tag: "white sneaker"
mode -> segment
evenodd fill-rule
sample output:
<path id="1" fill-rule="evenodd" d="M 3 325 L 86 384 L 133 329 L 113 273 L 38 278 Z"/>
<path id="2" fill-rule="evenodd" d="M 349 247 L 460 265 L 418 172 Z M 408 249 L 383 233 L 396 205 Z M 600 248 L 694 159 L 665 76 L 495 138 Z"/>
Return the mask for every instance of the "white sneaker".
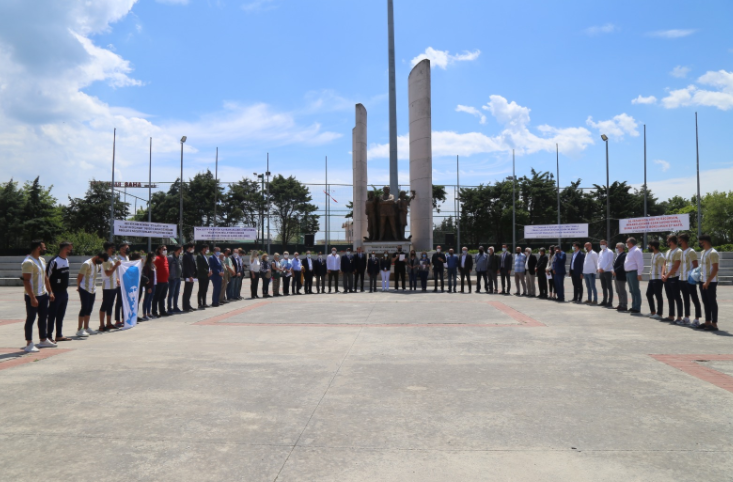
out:
<path id="1" fill-rule="evenodd" d="M 655 314 L 655 315 L 650 316 L 650 318 L 657 320 L 661 320 L 662 318 L 659 314 Z"/>
<path id="2" fill-rule="evenodd" d="M 95 335 L 99 333 L 100 332 L 91 328 L 85 328 L 84 331 L 89 335 Z"/>
<path id="3" fill-rule="evenodd" d="M 78 330 L 76 334 L 77 337 L 86 337 L 90 335 L 86 332 L 85 332 L 83 328 L 79 330 Z"/>
<path id="4" fill-rule="evenodd" d="M 37 347 L 44 348 L 58 347 L 57 346 L 57 345 L 50 340 L 49 339 L 45 339 L 47 340 L 41 341 L 38 345 L 37 343 Z"/>
<path id="5" fill-rule="evenodd" d="M 700 326 L 700 324 L 699 320 L 695 320 L 690 323 L 690 325 L 695 328 L 696 328 Z"/>
<path id="6" fill-rule="evenodd" d="M 684 324 L 689 325 L 691 322 L 689 318 L 690 317 L 685 317 L 683 318 Z"/>
<path id="7" fill-rule="evenodd" d="M 678 325 L 682 326 L 689 325 L 689 320 L 686 321 L 685 319 L 681 319 L 674 322 Z"/>
<path id="8" fill-rule="evenodd" d="M 32 343 L 23 348 L 26 353 L 34 353 L 39 352 L 39 349 Z"/>

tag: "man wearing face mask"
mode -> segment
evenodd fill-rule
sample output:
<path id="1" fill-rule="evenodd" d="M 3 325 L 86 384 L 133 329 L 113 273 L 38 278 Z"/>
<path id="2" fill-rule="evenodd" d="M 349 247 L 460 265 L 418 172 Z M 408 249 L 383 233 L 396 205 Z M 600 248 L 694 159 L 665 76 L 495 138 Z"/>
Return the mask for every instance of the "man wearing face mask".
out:
<path id="1" fill-rule="evenodd" d="M 43 256 L 47 250 L 45 244 L 40 240 L 33 240 L 31 244 L 29 254 L 21 264 L 22 275 L 25 293 L 26 319 L 24 330 L 27 344 L 23 351 L 27 353 L 34 353 L 39 351 L 33 342 L 33 324 L 38 317 L 38 331 L 40 340 L 39 347 L 57 347 L 55 343 L 48 338 L 48 330 L 46 325 L 49 301 L 54 301 L 55 297 L 46 270 L 46 264 Z"/>
<path id="2" fill-rule="evenodd" d="M 497 274 L 499 270 L 500 265 L 500 261 L 499 257 L 495 253 L 494 247 L 492 246 L 488 248 L 488 266 L 487 273 L 489 285 L 488 286 L 488 293 L 490 294 L 499 293 Z"/>
<path id="3" fill-rule="evenodd" d="M 357 252 L 354 258 L 354 291 L 361 290 L 359 291 L 364 292 L 364 279 L 365 273 L 367 266 L 367 259 L 366 255 L 363 251 L 362 247 L 357 247 Z"/>
<path id="4" fill-rule="evenodd" d="M 305 294 L 312 294 L 312 286 L 314 265 L 312 257 L 310 251 L 306 251 L 306 257 L 302 262 L 303 272 L 302 270 L 303 278 L 303 286 Z"/>
<path id="5" fill-rule="evenodd" d="M 194 247 L 193 243 L 187 243 L 184 247 L 184 251 L 182 263 L 182 276 L 184 280 L 184 290 L 182 302 L 183 311 L 186 312 L 197 311 L 190 305 L 190 299 L 192 294 L 194 282 L 196 275 L 196 261 L 193 254 L 194 252 Z"/>
<path id="6" fill-rule="evenodd" d="M 473 266 L 473 260 L 472 256 L 468 252 L 467 247 L 463 247 L 461 255 L 459 257 L 459 262 L 458 269 L 460 274 L 461 288 L 461 293 L 464 293 L 464 279 L 467 280 L 468 290 L 469 295 L 472 291 L 471 282 L 471 273 Z"/>
<path id="7" fill-rule="evenodd" d="M 393 255 L 392 260 L 394 267 L 394 274 L 395 290 L 397 290 L 399 286 L 399 281 L 401 278 L 402 284 L 402 290 L 405 291 L 406 273 L 406 266 L 407 254 L 402 250 L 402 246 L 397 246 L 397 252 Z"/>
<path id="8" fill-rule="evenodd" d="M 506 244 L 502 244 L 502 253 L 500 261 L 500 272 L 502 288 L 501 294 L 510 295 L 511 293 L 511 271 L 513 267 L 513 258 L 512 254 L 508 250 Z"/>
<path id="9" fill-rule="evenodd" d="M 317 253 L 317 257 L 314 261 L 314 268 L 315 282 L 317 293 L 325 293 L 325 283 L 328 271 L 326 265 L 326 261 L 321 253 Z"/>
<path id="10" fill-rule="evenodd" d="M 211 276 L 211 280 L 213 288 L 212 299 L 212 307 L 216 307 L 220 306 L 220 302 L 222 286 L 222 282 L 224 275 L 224 268 L 219 257 L 221 256 L 220 248 L 214 247 L 214 253 L 209 258 L 209 266 L 212 274 Z"/>
<path id="11" fill-rule="evenodd" d="M 71 254 L 73 247 L 69 241 L 65 241 L 60 244 L 58 255 L 49 262 L 46 269 L 46 273 L 49 279 L 51 290 L 54 296 L 54 300 L 49 303 L 47 325 L 48 339 L 53 340 L 54 327 L 56 331 L 55 343 L 72 340 L 62 335 L 63 322 L 68 302 L 68 288 L 70 279 L 68 257 Z"/>
<path id="12" fill-rule="evenodd" d="M 613 283 L 613 275 L 614 253 L 608 247 L 606 240 L 600 240 L 601 250 L 598 256 L 598 271 L 602 289 L 603 297 L 601 305 L 608 308 L 613 308 L 613 301 L 614 295 L 612 281 Z"/>
<path id="13" fill-rule="evenodd" d="M 624 244 L 619 242 L 616 246 L 616 257 L 613 268 L 613 276 L 615 280 L 616 292 L 618 293 L 619 303 L 615 310 L 621 312 L 625 312 L 628 308 L 628 300 L 626 288 L 626 273 L 624 267 L 626 256 Z"/>
<path id="14" fill-rule="evenodd" d="M 585 245 L 586 252 L 583 267 L 583 276 L 585 281 L 587 292 L 587 299 L 585 303 L 591 305 L 597 305 L 598 303 L 597 299 L 596 274 L 598 271 L 598 255 L 592 248 L 592 244 L 588 241 Z"/>
<path id="15" fill-rule="evenodd" d="M 99 314 L 100 323 L 98 329 L 102 332 L 118 328 L 112 324 L 112 316 L 118 284 L 117 268 L 122 263 L 118 260 L 115 260 L 114 256 L 115 250 L 115 244 L 110 242 L 105 242 L 103 248 L 108 256 L 108 260 L 102 263 L 102 303 L 100 307 Z"/>
<path id="16" fill-rule="evenodd" d="M 152 314 L 157 317 L 160 316 L 164 317 L 170 315 L 166 312 L 165 302 L 167 297 L 169 281 L 169 267 L 167 257 L 167 247 L 164 245 L 160 245 L 156 251 L 156 257 L 154 261 L 156 268 L 156 276 L 157 282 L 154 301 L 153 300 Z"/>
<path id="17" fill-rule="evenodd" d="M 335 292 L 339 294 L 339 273 L 341 269 L 341 258 L 338 256 L 336 248 L 332 248 L 331 253 L 327 258 L 326 263 L 327 264 L 328 280 L 329 293 L 333 292 L 332 291 L 332 281 L 334 282 L 335 288 Z"/>
<path id="18" fill-rule="evenodd" d="M 557 297 L 556 301 L 561 303 L 565 302 L 564 289 L 564 279 L 566 272 L 566 256 L 560 245 L 558 245 L 553 259 L 553 264 L 552 268 L 553 278 L 555 285 L 555 289 Z"/>
<path id="19" fill-rule="evenodd" d="M 340 264 L 341 270 L 343 274 L 343 283 L 344 293 L 354 292 L 353 279 L 354 265 L 354 261 L 353 256 L 351 250 L 347 248 L 346 253 L 342 256 Z"/>
<path id="20" fill-rule="evenodd" d="M 446 258 L 446 263 L 448 283 L 448 292 L 456 293 L 457 285 L 457 273 L 459 262 L 459 257 L 455 254 L 453 249 L 451 248 Z"/>
<path id="21" fill-rule="evenodd" d="M 517 246 L 514 263 L 514 272 L 516 291 L 515 296 L 527 296 L 527 286 L 525 277 L 526 265 L 526 256 L 520 247 Z M 520 291 L 520 284 L 521 286 L 521 294 Z"/>
<path id="22" fill-rule="evenodd" d="M 120 328 L 124 326 L 124 322 L 122 320 L 122 313 L 123 309 L 122 304 L 122 295 L 121 288 L 118 283 L 117 289 L 115 309 L 115 317 L 116 327 Z M 129 243 L 123 241 L 118 248 L 118 255 L 114 257 L 115 261 L 125 262 L 129 261 Z"/>
<path id="23" fill-rule="evenodd" d="M 380 262 L 374 253 L 370 253 L 370 255 L 367 264 L 367 271 L 369 278 L 370 293 L 377 291 L 377 279 L 380 275 L 379 276 L 380 268 Z"/>
<path id="24" fill-rule="evenodd" d="M 639 284 L 641 280 L 644 267 L 643 253 L 637 246 L 636 238 L 630 237 L 627 240 L 627 248 L 629 249 L 624 263 L 624 267 L 628 284 L 632 299 L 632 306 L 629 312 L 632 316 L 642 316 L 641 311 L 642 299 Z"/>
<path id="25" fill-rule="evenodd" d="M 488 279 L 487 275 L 488 265 L 488 258 L 484 250 L 484 246 L 479 246 L 479 252 L 475 258 L 476 284 L 476 293 L 480 293 L 481 287 L 481 281 L 483 278 L 486 292 L 488 292 Z"/>
<path id="26" fill-rule="evenodd" d="M 573 251 L 570 264 L 570 274 L 573 287 L 573 297 L 572 302 L 580 304 L 583 300 L 583 271 L 585 255 L 581 250 L 580 242 L 574 242 L 572 247 Z"/>
<path id="27" fill-rule="evenodd" d="M 176 245 L 172 247 L 171 253 L 168 257 L 169 273 L 169 292 L 167 298 L 167 310 L 169 314 L 182 313 L 178 306 L 178 301 L 180 293 L 180 288 L 182 272 L 182 263 L 180 258 L 180 254 L 182 250 L 181 246 Z"/>
<path id="28" fill-rule="evenodd" d="M 294 295 L 301 295 L 300 291 L 301 287 L 302 263 L 298 252 L 295 252 L 293 257 L 292 264 L 292 285 L 293 283 L 292 290 Z"/>
<path id="29" fill-rule="evenodd" d="M 441 292 L 445 292 L 444 287 L 444 266 L 446 262 L 445 256 L 442 252 L 441 246 L 437 246 L 436 252 L 432 256 L 431 262 L 433 269 L 434 288 L 433 292 L 437 292 L 438 286 L 438 279 L 440 279 L 440 284 Z"/>
<path id="30" fill-rule="evenodd" d="M 197 295 L 198 309 L 201 310 L 207 308 L 207 294 L 209 282 L 212 277 L 212 271 L 209 265 L 209 259 L 208 255 L 209 247 L 206 243 L 200 247 L 199 252 L 196 258 L 196 269 L 199 285 Z"/>

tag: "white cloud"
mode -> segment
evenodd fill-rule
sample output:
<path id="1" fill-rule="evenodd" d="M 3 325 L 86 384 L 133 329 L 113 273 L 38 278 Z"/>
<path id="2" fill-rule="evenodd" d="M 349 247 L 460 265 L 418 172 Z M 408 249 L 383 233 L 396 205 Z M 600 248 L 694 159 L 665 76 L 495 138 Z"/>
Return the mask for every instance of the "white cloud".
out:
<path id="1" fill-rule="evenodd" d="M 246 12 L 252 12 L 256 11 L 269 10 L 276 7 L 272 4 L 273 0 L 255 0 L 244 4 L 240 7 Z"/>
<path id="2" fill-rule="evenodd" d="M 504 128 L 498 135 L 489 136 L 479 132 L 459 133 L 448 131 L 433 131 L 432 136 L 432 153 L 434 157 L 496 153 L 509 153 L 515 148 L 517 155 L 531 154 L 540 151 L 555 152 L 556 143 L 565 154 L 572 155 L 584 150 L 588 145 L 594 144 L 590 131 L 582 127 L 559 128 L 546 125 L 537 126 L 540 136 L 529 130 L 530 116 L 530 109 L 508 101 L 502 96 L 492 95 L 488 104 L 482 108 L 489 111 Z M 389 144 L 372 144 L 368 151 L 368 159 L 389 158 Z M 398 152 L 400 159 L 409 159 L 409 135 L 398 136 Z"/>
<path id="3" fill-rule="evenodd" d="M 446 51 L 436 50 L 429 46 L 425 51 L 425 52 L 412 59 L 411 64 L 413 68 L 415 66 L 421 61 L 425 59 L 429 59 L 431 64 L 431 68 L 439 67 L 444 70 L 450 65 L 456 62 L 476 60 L 480 55 L 480 50 L 476 50 L 472 52 L 466 51 L 464 53 L 453 55 Z"/>
<path id="4" fill-rule="evenodd" d="M 480 124 L 486 124 L 486 116 L 482 114 L 479 110 L 474 107 L 468 106 L 458 105 L 456 108 L 456 112 L 464 112 L 476 116 L 479 120 Z"/>
<path id="5" fill-rule="evenodd" d="M 664 160 L 654 160 L 653 162 L 661 167 L 662 172 L 666 172 L 671 167 L 670 163 Z"/>
<path id="6" fill-rule="evenodd" d="M 627 134 L 633 137 L 639 136 L 639 133 L 637 129 L 638 125 L 633 117 L 623 113 L 615 116 L 611 119 L 603 121 L 594 122 L 590 115 L 586 121 L 586 124 L 598 130 L 600 134 L 605 134 L 612 138 L 619 139 L 623 139 L 624 135 Z"/>
<path id="7" fill-rule="evenodd" d="M 610 23 L 600 26 L 593 26 L 586 29 L 583 31 L 588 35 L 594 36 L 597 35 L 611 33 L 616 30 L 616 26 Z"/>
<path id="8" fill-rule="evenodd" d="M 681 66 L 676 66 L 670 73 L 671 76 L 678 78 L 685 78 L 691 69 L 689 67 Z"/>
<path id="9" fill-rule="evenodd" d="M 711 90 L 701 89 L 694 85 L 690 85 L 683 89 L 671 90 L 666 97 L 661 100 L 664 107 L 670 109 L 685 106 L 711 106 L 725 111 L 733 108 L 733 72 L 728 72 L 724 70 L 719 71 L 710 71 L 698 78 L 697 82 L 701 84 L 710 86 L 719 90 Z"/>
<path id="10" fill-rule="evenodd" d="M 652 95 L 647 97 L 642 97 L 644 96 L 640 95 L 639 96 L 631 101 L 632 104 L 654 104 L 658 101 L 656 97 Z"/>
<path id="11" fill-rule="evenodd" d="M 697 183 L 694 162 L 687 169 L 686 176 L 682 177 L 651 181 L 646 184 L 656 197 L 662 200 L 666 200 L 676 195 L 682 196 L 688 198 L 694 195 L 697 191 Z M 716 191 L 730 192 L 730 180 L 733 179 L 733 167 L 723 168 L 700 171 L 700 178 L 701 192 L 705 193 Z M 632 184 L 634 188 L 641 189 L 642 183 Z M 682 174 L 679 170 L 675 169 L 675 174 Z"/>
<path id="12" fill-rule="evenodd" d="M 696 29 L 671 29 L 669 30 L 665 30 L 650 32 L 648 34 L 649 36 L 661 38 L 673 39 L 685 37 L 691 35 L 696 32 Z"/>

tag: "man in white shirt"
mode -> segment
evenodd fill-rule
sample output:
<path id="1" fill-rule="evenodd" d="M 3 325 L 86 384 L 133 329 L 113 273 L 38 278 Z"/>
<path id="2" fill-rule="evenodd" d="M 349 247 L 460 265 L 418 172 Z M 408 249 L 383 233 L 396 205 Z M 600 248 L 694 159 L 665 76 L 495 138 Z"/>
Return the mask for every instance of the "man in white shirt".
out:
<path id="1" fill-rule="evenodd" d="M 583 275 L 587 291 L 588 292 L 587 297 L 586 304 L 596 305 L 598 304 L 597 299 L 596 276 L 598 269 L 598 255 L 592 248 L 592 244 L 588 241 L 585 245 L 586 252 L 583 267 Z"/>
<path id="2" fill-rule="evenodd" d="M 634 316 L 641 316 L 641 307 L 642 301 L 639 283 L 641 281 L 644 265 L 643 253 L 637 246 L 637 242 L 635 238 L 629 237 L 626 243 L 629 250 L 624 263 L 624 268 L 632 299 L 632 306 L 628 313 Z"/>
<path id="3" fill-rule="evenodd" d="M 335 247 L 332 247 L 331 254 L 327 256 L 326 264 L 327 266 L 328 280 L 329 294 L 332 290 L 332 281 L 335 281 L 335 292 L 339 294 L 339 279 L 338 281 L 340 271 L 341 259 L 338 255 Z"/>
<path id="4" fill-rule="evenodd" d="M 614 253 L 612 250 L 608 249 L 607 240 L 600 240 L 601 250 L 598 256 L 598 271 L 602 289 L 603 299 L 601 306 L 609 308 L 613 308 L 613 300 L 614 296 L 613 285 L 613 275 Z"/>

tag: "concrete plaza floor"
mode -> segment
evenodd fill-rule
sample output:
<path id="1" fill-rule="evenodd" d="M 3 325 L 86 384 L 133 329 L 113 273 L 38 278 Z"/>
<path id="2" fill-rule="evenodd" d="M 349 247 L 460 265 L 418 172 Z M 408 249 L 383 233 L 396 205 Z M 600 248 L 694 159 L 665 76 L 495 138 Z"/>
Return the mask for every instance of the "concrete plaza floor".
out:
<path id="1" fill-rule="evenodd" d="M 0 288 L 0 479 L 20 481 L 39 479 L 59 481 L 542 481 L 731 481 L 733 473 L 733 286 L 720 286 L 720 333 L 707 333 L 594 307 L 488 294 L 376 293 L 314 295 L 234 302 L 218 308 L 146 322 L 129 331 L 106 333 L 64 343 L 35 355 L 22 355 L 24 307 L 21 288 Z M 74 335 L 79 304 L 73 291 L 64 334 Z"/>

